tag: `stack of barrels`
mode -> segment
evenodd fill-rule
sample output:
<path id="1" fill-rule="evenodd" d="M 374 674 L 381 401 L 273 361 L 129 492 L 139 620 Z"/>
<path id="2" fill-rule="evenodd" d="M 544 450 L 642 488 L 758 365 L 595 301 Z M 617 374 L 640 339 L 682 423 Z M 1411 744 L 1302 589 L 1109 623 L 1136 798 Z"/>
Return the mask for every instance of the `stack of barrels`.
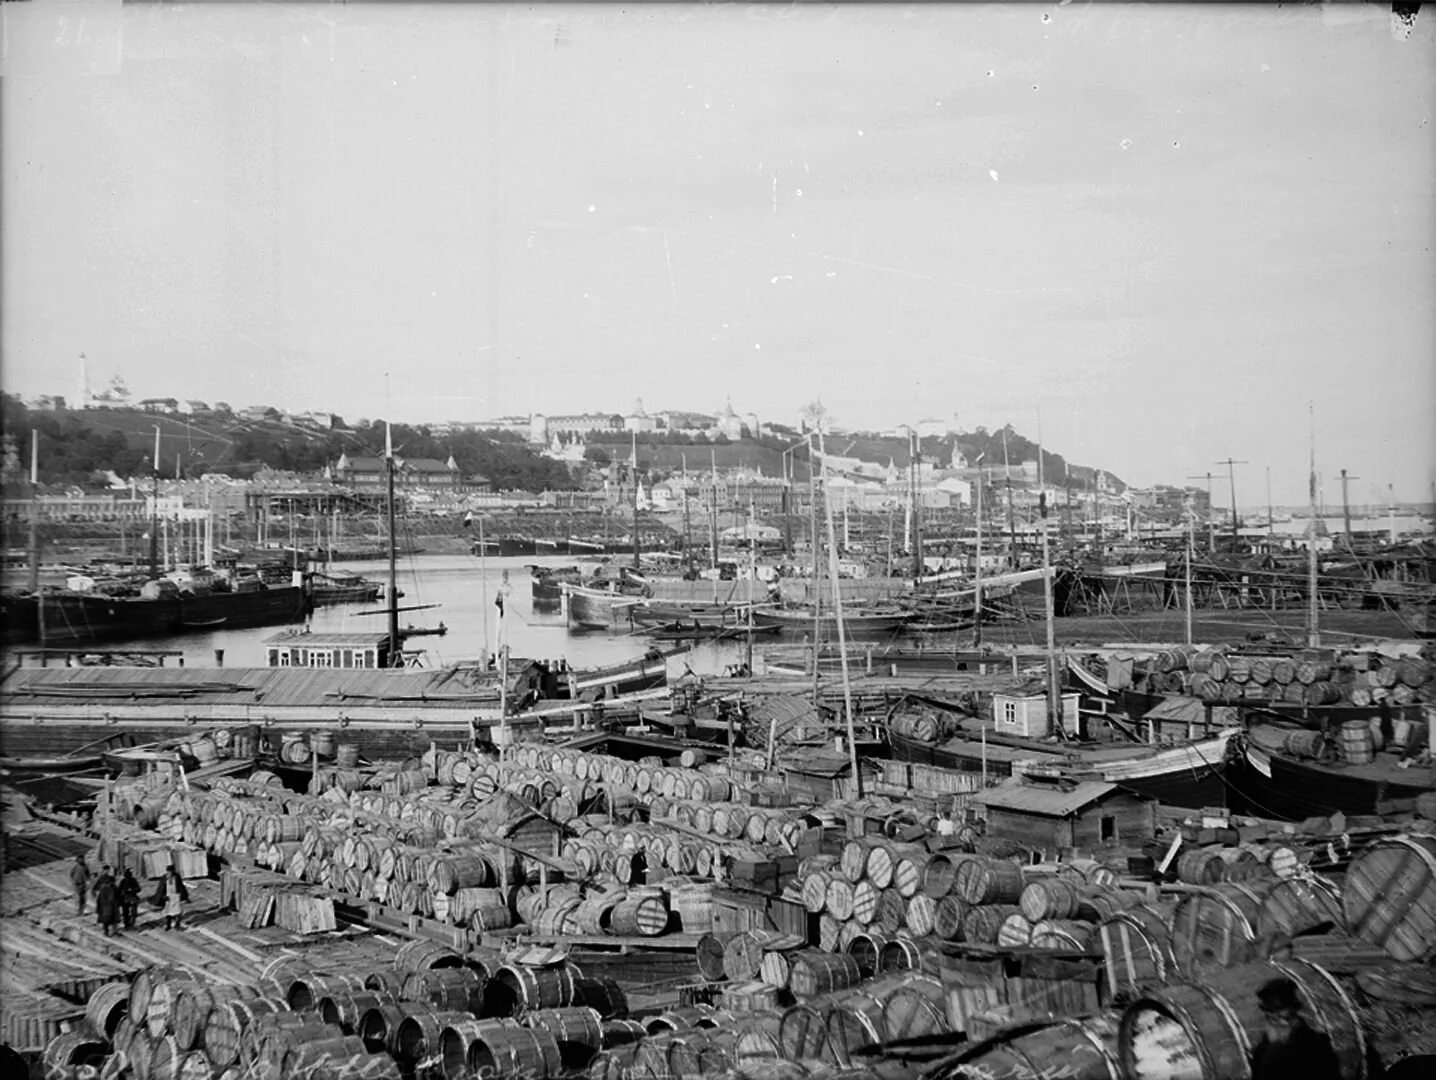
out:
<path id="1" fill-rule="evenodd" d="M 1436 700 L 1436 682 L 1430 662 L 1420 659 L 1361 658 L 1359 662 L 1337 661 L 1318 650 L 1303 651 L 1290 656 L 1242 654 L 1216 648 L 1200 650 L 1188 647 L 1161 652 L 1155 659 L 1151 680 L 1160 690 L 1193 694 L 1209 704 L 1234 704 L 1244 702 L 1266 705 L 1323 706 L 1345 702 L 1365 708 L 1385 699 L 1397 705 Z"/>
<path id="2" fill-rule="evenodd" d="M 608 1025 L 628 1023 L 624 993 L 610 980 L 588 979 L 563 962 L 535 969 L 488 954 L 462 957 L 433 943 L 416 941 L 398 949 L 391 966 L 379 966 L 358 951 L 325 950 L 319 959 L 289 957 L 266 964 L 253 985 L 220 985 L 200 974 L 156 969 L 142 971 L 129 983 L 104 984 L 89 999 L 84 1024 L 52 1039 L 45 1051 L 46 1075 L 114 1075 L 142 1080 L 231 1075 L 336 1075 L 362 1080 L 397 1080 L 427 1062 L 446 1078 L 468 1077 L 475 1072 L 540 1080 L 584 1067 L 608 1044 Z"/>

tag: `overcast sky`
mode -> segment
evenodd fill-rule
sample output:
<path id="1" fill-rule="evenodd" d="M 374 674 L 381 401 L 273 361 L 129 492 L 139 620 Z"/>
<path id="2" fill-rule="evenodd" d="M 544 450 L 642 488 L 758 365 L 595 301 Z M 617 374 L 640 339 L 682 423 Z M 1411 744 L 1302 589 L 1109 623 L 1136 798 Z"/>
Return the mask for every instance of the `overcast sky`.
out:
<path id="1" fill-rule="evenodd" d="M 819 395 L 838 425 L 869 428 L 956 414 L 961 427 L 1013 425 L 1077 462 L 1107 467 L 1133 483 L 1180 482 L 1234 456 L 1242 504 L 1263 502 L 1267 466 L 1278 503 L 1305 501 L 1310 401 L 1330 499 L 1340 467 L 1354 473 L 1353 499 L 1429 499 L 1436 468 L 1432 108 L 1436 93 L 1436 12 L 1399 41 L 1382 7 L 1100 5 L 738 7 L 254 5 L 126 6 L 108 50 L 99 18 L 80 63 L 23 20 L 31 5 L 5 5 L 3 381 L 10 392 L 77 394 L 80 352 L 95 387 L 121 373 L 138 396 L 175 396 L 414 421 L 595 409 L 734 408 L 787 423 Z"/>

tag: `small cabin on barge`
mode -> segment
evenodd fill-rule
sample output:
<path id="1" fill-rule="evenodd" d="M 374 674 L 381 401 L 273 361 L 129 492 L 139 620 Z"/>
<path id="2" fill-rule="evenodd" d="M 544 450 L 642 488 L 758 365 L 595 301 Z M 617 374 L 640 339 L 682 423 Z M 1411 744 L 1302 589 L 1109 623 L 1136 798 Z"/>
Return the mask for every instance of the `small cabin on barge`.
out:
<path id="1" fill-rule="evenodd" d="M 1141 844 L 1155 836 L 1156 810 L 1154 801 L 1106 781 L 1091 781 L 1058 783 L 1021 781 L 1005 784 L 970 797 L 969 803 L 986 811 L 986 836 L 1014 841 L 1035 849 L 1047 851 L 1076 848 L 1088 850 Z"/>
<path id="2" fill-rule="evenodd" d="M 315 633 L 303 630 L 290 630 L 265 639 L 266 667 L 300 667 L 377 669 L 390 667 L 389 634 L 382 632 L 348 633 Z"/>

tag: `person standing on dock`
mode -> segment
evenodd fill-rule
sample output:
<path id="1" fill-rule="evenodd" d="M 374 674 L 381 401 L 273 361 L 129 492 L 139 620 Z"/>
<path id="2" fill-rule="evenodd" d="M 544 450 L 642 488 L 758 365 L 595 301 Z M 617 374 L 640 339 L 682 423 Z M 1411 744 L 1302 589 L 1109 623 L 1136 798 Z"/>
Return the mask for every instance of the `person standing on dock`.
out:
<path id="1" fill-rule="evenodd" d="M 189 898 L 188 890 L 177 869 L 171 866 L 161 880 L 156 892 L 155 897 L 163 911 L 167 930 L 180 928 L 183 905 Z"/>
<path id="2" fill-rule="evenodd" d="M 111 869 L 108 865 L 103 868 L 94 888 L 97 919 L 103 930 L 105 936 L 113 936 L 119 919 L 119 892 Z"/>
<path id="3" fill-rule="evenodd" d="M 1302 1016 L 1296 984 L 1291 979 L 1277 978 L 1267 982 L 1256 993 L 1265 1023 L 1264 1034 L 1252 1052 L 1251 1080 L 1341 1080 L 1341 1068 L 1329 1037 L 1310 1027 Z"/>
<path id="4" fill-rule="evenodd" d="M 70 879 L 76 891 L 77 907 L 77 914 L 81 916 L 85 915 L 86 900 L 89 889 L 90 874 L 84 854 L 76 855 L 75 861 L 70 871 Z"/>
<path id="5" fill-rule="evenodd" d="M 131 869 L 126 867 L 119 883 L 118 890 L 119 900 L 123 925 L 126 930 L 130 930 L 134 928 L 136 920 L 140 896 L 140 887 Z"/>

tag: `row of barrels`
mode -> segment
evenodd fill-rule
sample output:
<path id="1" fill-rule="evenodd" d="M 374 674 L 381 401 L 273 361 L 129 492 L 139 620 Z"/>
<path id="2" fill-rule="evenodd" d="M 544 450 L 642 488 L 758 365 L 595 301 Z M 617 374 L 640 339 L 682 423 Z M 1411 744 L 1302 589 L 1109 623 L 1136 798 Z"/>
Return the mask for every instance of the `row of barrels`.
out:
<path id="1" fill-rule="evenodd" d="M 1366 1075 L 1367 1049 L 1359 1012 L 1341 983 L 1324 967 L 1298 960 L 1262 960 L 1201 980 L 1180 980 L 1143 987 L 1126 1007 L 1075 1020 L 1054 1019 L 1013 1025 L 991 1038 L 970 1043 L 948 1059 L 943 1074 L 953 1080 L 975 1080 L 992 1076 L 1050 1076 L 1056 1066 L 1070 1076 L 1119 1076 L 1132 1080 L 1156 1080 L 1179 1076 L 1197 1080 L 1221 1080 L 1250 1075 L 1252 1052 L 1264 1036 L 1266 1021 L 1256 1002 L 1255 989 L 1275 977 L 1293 981 L 1309 1024 L 1330 1039 L 1341 1080 L 1359 1080 Z"/>
<path id="2" fill-rule="evenodd" d="M 535 744 L 521 744 L 512 751 L 515 762 L 525 766 L 600 783 L 623 786 L 639 793 L 714 801 L 726 801 L 732 797 L 733 785 L 720 763 L 704 764 L 691 757 L 698 751 L 684 751 L 690 760 L 674 766 L 665 765 L 661 758 L 651 757 L 634 762 L 612 756 L 571 749 L 546 747 Z"/>
<path id="3" fill-rule="evenodd" d="M 1431 662 L 1416 657 L 1379 662 L 1365 671 L 1313 657 L 1242 656 L 1215 649 L 1197 650 L 1186 647 L 1157 654 L 1154 674 L 1167 689 L 1193 693 L 1210 702 L 1264 701 L 1309 706 L 1328 705 L 1344 700 L 1366 707 L 1386 697 L 1398 704 L 1430 699 L 1435 689 Z"/>
<path id="4" fill-rule="evenodd" d="M 767 808 L 730 803 L 673 799 L 660 795 L 650 802 L 650 821 L 674 820 L 705 835 L 777 846 L 784 843 L 793 848 L 811 824 L 801 812 L 789 809 Z"/>

